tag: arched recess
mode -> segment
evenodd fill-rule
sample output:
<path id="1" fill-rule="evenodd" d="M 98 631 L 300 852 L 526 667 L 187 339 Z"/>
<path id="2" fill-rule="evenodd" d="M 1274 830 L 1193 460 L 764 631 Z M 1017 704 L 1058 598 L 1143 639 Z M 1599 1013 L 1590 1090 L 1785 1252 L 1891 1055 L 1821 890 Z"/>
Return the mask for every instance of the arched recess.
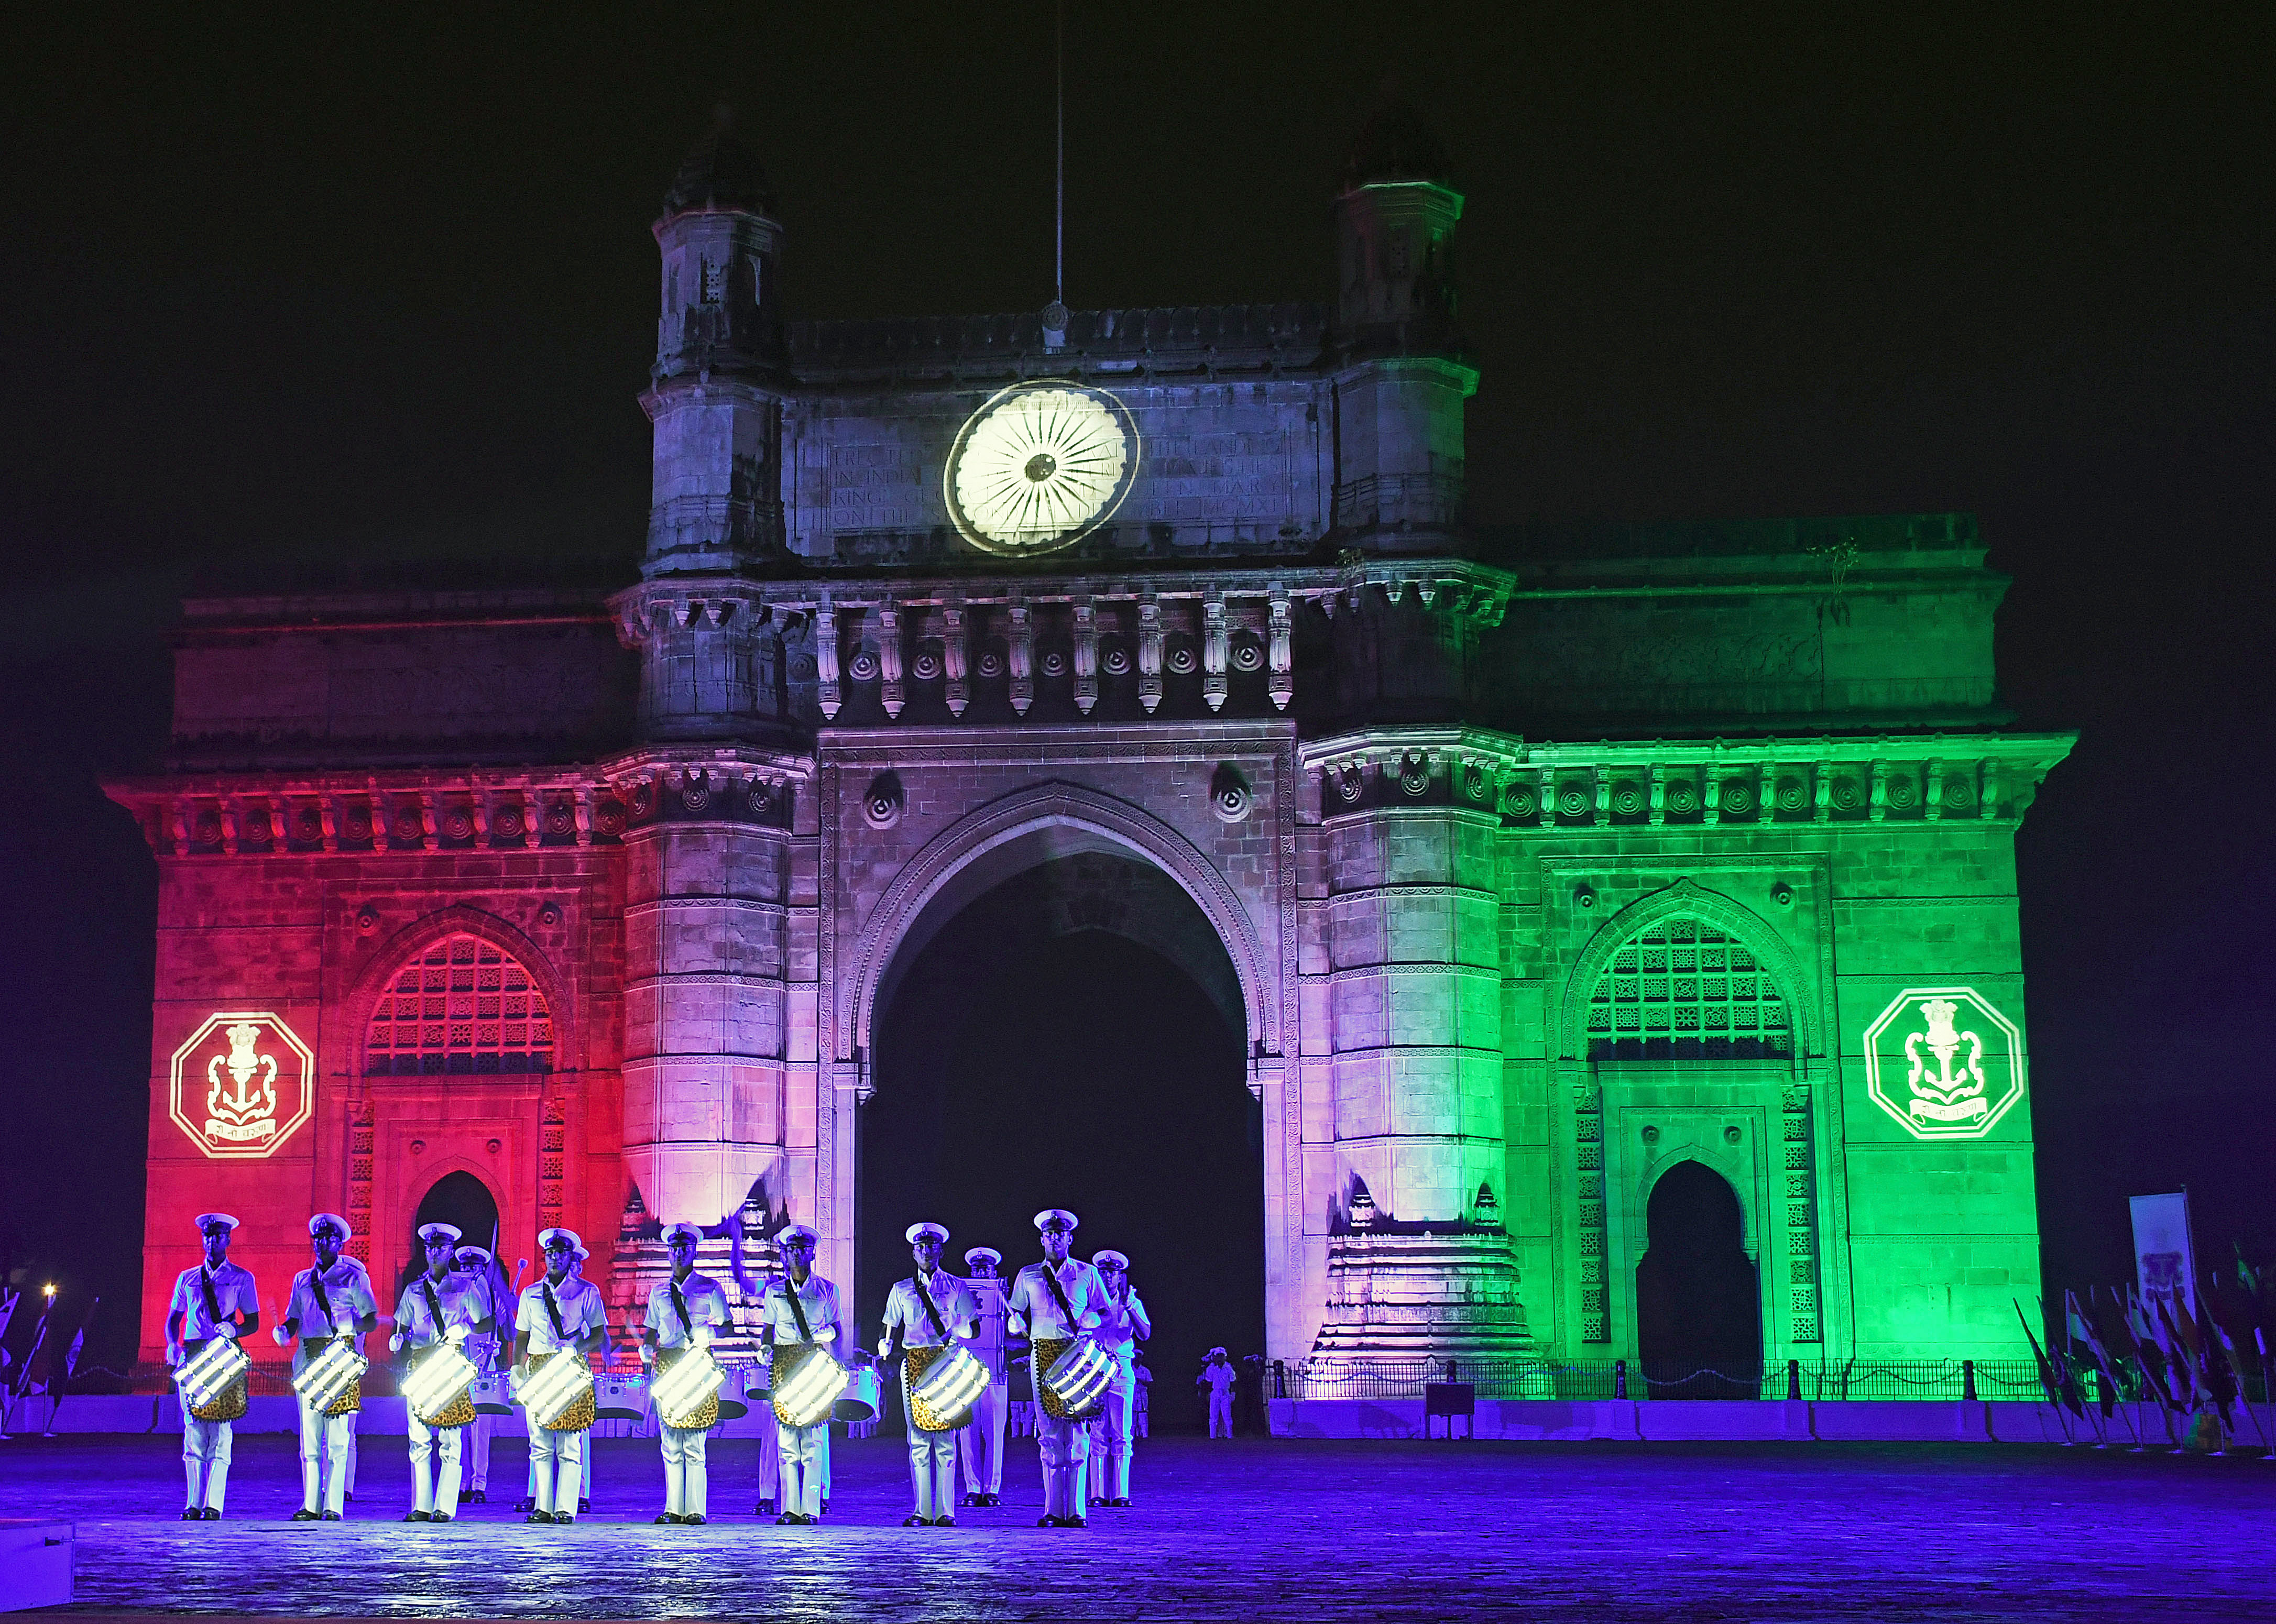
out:
<path id="1" fill-rule="evenodd" d="M 1722 1178 L 1737 1197 L 1741 1225 L 1741 1248 L 1750 1260 L 1761 1262 L 1762 1223 L 1756 1172 L 1745 1147 L 1732 1147 L 1703 1136 L 1689 1136 L 1656 1146 L 1641 1168 L 1628 1195 L 1628 1233 L 1642 1235 L 1647 1233 L 1646 1217 L 1651 1194 L 1660 1180 L 1675 1165 L 1687 1161 L 1698 1163 Z"/>
<path id="2" fill-rule="evenodd" d="M 552 1012 L 554 1071 L 578 1070 L 575 1007 L 570 987 L 536 943 L 499 916 L 463 905 L 453 905 L 423 916 L 393 934 L 367 960 L 355 975 L 344 1003 L 347 1021 L 328 1036 L 335 1074 L 360 1075 L 365 1042 L 378 999 L 391 989 L 397 975 L 413 957 L 424 955 L 434 944 L 452 935 L 466 934 L 489 943 L 516 960 L 527 973 Z"/>
<path id="3" fill-rule="evenodd" d="M 1267 1053 L 1281 1053 L 1279 1007 L 1263 968 L 1268 963 L 1247 910 L 1214 864 L 1182 834 L 1134 807 L 1079 785 L 1050 782 L 978 809 L 929 842 L 902 869 L 861 931 L 855 952 L 853 985 L 841 1025 L 840 1056 L 870 1051 L 876 1010 L 888 1003 L 899 975 L 938 930 L 968 903 L 1012 877 L 1052 858 L 1096 851 L 1136 857 L 1157 867 L 1186 892 L 1215 929 L 1239 979 L 1249 1044 L 1262 1041 Z"/>
<path id="4" fill-rule="evenodd" d="M 1779 987 L 1794 1023 L 1794 1065 L 1824 1053 L 1815 985 L 1805 978 L 1799 958 L 1766 921 L 1742 905 L 1687 877 L 1643 898 L 1608 919 L 1590 938 L 1575 962 L 1557 1009 L 1556 1054 L 1571 1062 L 1587 1059 L 1588 1010 L 1597 984 L 1622 945 L 1653 926 L 1678 916 L 1693 916 L 1743 943 Z"/>

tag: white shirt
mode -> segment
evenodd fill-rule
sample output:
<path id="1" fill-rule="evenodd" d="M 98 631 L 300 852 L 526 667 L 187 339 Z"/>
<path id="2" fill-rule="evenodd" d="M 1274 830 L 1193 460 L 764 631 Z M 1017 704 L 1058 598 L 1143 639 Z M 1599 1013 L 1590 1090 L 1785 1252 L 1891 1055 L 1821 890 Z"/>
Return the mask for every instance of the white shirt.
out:
<path id="1" fill-rule="evenodd" d="M 911 1277 L 899 1281 L 891 1288 L 883 1322 L 889 1335 L 896 1326 L 901 1327 L 904 1347 L 936 1347 L 958 1339 L 960 1332 L 968 1334 L 976 1325 L 979 1307 L 963 1280 L 936 1270 L 928 1281 L 924 1277 Z M 936 1330 L 920 1294 L 929 1295 L 948 1335 L 945 1336 Z"/>
<path id="2" fill-rule="evenodd" d="M 489 1270 L 475 1274 L 456 1273 L 455 1277 L 468 1294 L 476 1321 L 490 1318 L 495 1324 L 497 1318 L 497 1288 Z M 505 1327 L 500 1324 L 494 1332 L 469 1335 L 463 1350 L 480 1371 L 495 1370 Z"/>
<path id="3" fill-rule="evenodd" d="M 1098 1325 L 1105 1296 L 1104 1282 L 1095 1266 L 1071 1257 L 1055 1271 L 1075 1323 L 1068 1325 L 1049 1286 L 1045 1283 L 1046 1264 L 1040 1263 L 1024 1267 L 1017 1276 L 1006 1301 L 1008 1328 L 1012 1334 L 1056 1340 L 1072 1339 L 1081 1330 Z"/>
<path id="4" fill-rule="evenodd" d="M 538 1360 L 565 1347 L 573 1347 L 578 1339 L 594 1332 L 605 1332 L 606 1311 L 598 1288 L 580 1277 L 569 1274 L 555 1286 L 543 1279 L 522 1290 L 518 1301 L 515 1331 L 527 1333 L 528 1358 Z M 550 1288 L 560 1317 L 563 1331 L 557 1336 L 545 1300 Z"/>
<path id="5" fill-rule="evenodd" d="M 412 1347 L 429 1347 L 444 1340 L 453 1325 L 471 1333 L 474 1327 L 487 1317 L 488 1304 L 477 1284 L 459 1274 L 446 1275 L 439 1284 L 423 1272 L 405 1288 L 395 1314 L 397 1332 Z M 426 1294 L 430 1287 L 442 1311 L 442 1324 L 436 1324 Z"/>
<path id="6" fill-rule="evenodd" d="M 203 1263 L 178 1275 L 168 1316 L 181 1316 L 180 1340 L 186 1345 L 209 1339 L 221 1333 L 209 1309 L 200 1278 L 208 1271 Z M 214 1299 L 224 1321 L 234 1313 L 250 1317 L 259 1314 L 259 1303 L 255 1280 L 248 1270 L 225 1260 L 211 1275 Z"/>
<path id="7" fill-rule="evenodd" d="M 1004 1385 L 1008 1380 L 1006 1365 L 1005 1302 L 1006 1283 L 999 1277 L 970 1277 L 962 1281 L 974 1298 L 977 1314 L 977 1333 L 971 1345 L 974 1353 L 989 1369 L 995 1385 Z"/>
<path id="8" fill-rule="evenodd" d="M 700 1271 L 691 1271 L 685 1281 L 678 1283 L 691 1326 L 732 1327 L 732 1313 L 723 1286 Z M 671 1297 L 674 1280 L 669 1276 L 651 1290 L 647 1302 L 644 1328 L 656 1332 L 659 1347 L 678 1347 L 690 1340 Z"/>
<path id="9" fill-rule="evenodd" d="M 368 1274 L 359 1261 L 342 1255 L 322 1276 L 323 1287 L 332 1314 L 329 1318 L 318 1306 L 314 1284 L 318 1272 L 314 1265 L 296 1273 L 284 1318 L 296 1327 L 293 1362 L 296 1372 L 306 1363 L 307 1342 L 338 1337 L 358 1339 L 358 1321 L 366 1315 L 376 1317 L 377 1306 Z"/>
<path id="10" fill-rule="evenodd" d="M 841 1337 L 838 1294 L 833 1284 L 817 1274 L 810 1274 L 803 1285 L 796 1288 L 799 1303 L 804 1314 L 811 1339 L 801 1338 L 791 1305 L 789 1277 L 785 1274 L 770 1279 L 761 1306 L 761 1327 L 772 1332 L 777 1345 L 794 1345 L 807 1339 L 831 1347 L 834 1355 Z"/>
<path id="11" fill-rule="evenodd" d="M 1150 1335 L 1150 1319 L 1134 1287 L 1127 1287 L 1123 1299 L 1118 1303 L 1109 1288 L 1103 1294 L 1097 1341 L 1126 1362 L 1133 1356 L 1138 1334 Z"/>

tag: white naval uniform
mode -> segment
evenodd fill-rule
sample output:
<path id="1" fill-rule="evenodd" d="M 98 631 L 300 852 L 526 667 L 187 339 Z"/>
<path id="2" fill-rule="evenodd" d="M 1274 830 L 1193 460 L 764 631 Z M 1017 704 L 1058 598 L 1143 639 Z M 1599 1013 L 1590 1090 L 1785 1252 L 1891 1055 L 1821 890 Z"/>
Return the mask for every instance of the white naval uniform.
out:
<path id="1" fill-rule="evenodd" d="M 406 1351 L 430 1348 L 446 1339 L 449 1330 L 455 1326 L 468 1333 L 488 1315 L 487 1297 L 477 1284 L 452 1272 L 437 1284 L 424 1271 L 404 1289 L 395 1314 L 397 1333 L 404 1339 Z M 462 1479 L 464 1435 L 470 1426 L 431 1427 L 406 1403 L 405 1407 L 408 1449 L 416 1510 L 455 1518 Z M 435 1307 L 442 1310 L 441 1324 L 436 1322 Z M 430 1288 L 435 1297 L 431 1306 L 427 1294 Z"/>
<path id="2" fill-rule="evenodd" d="M 311 1344 L 344 1338 L 360 1353 L 360 1320 L 377 1315 L 377 1305 L 368 1273 L 359 1261 L 344 1255 L 322 1274 L 322 1289 L 330 1309 L 329 1317 L 318 1304 L 315 1283 L 319 1271 L 313 1265 L 296 1273 L 284 1318 L 296 1328 L 292 1366 L 296 1377 L 312 1360 Z M 300 1450 L 304 1491 L 303 1510 L 339 1514 L 344 1508 L 351 1441 L 357 1425 L 357 1412 L 330 1416 L 303 1398 L 299 1400 Z"/>
<path id="3" fill-rule="evenodd" d="M 975 1408 L 970 1423 L 956 1433 L 962 1459 L 964 1484 L 967 1494 L 1000 1496 L 1003 1478 L 1003 1450 L 1009 1403 L 1005 1322 L 1006 1282 L 999 1278 L 967 1278 L 963 1283 L 975 1298 L 978 1314 L 978 1333 L 971 1345 L 973 1353 L 990 1369 L 990 1381 Z"/>
<path id="4" fill-rule="evenodd" d="M 781 1511 L 818 1518 L 822 1501 L 828 1498 L 830 1422 L 826 1419 L 808 1427 L 793 1427 L 778 1423 L 776 1429 L 779 1472 L 778 1501 Z M 843 1331 L 835 1285 L 817 1274 L 811 1274 L 796 1293 L 812 1339 L 842 1362 Z M 761 1326 L 773 1333 L 772 1341 L 778 1349 L 796 1346 L 802 1339 L 791 1305 L 789 1277 L 785 1274 L 770 1279 L 761 1307 Z"/>
<path id="5" fill-rule="evenodd" d="M 201 1278 L 209 1273 L 204 1264 L 181 1271 L 177 1279 L 167 1318 L 180 1315 L 179 1342 L 192 1358 L 206 1342 L 221 1334 L 223 1323 L 236 1327 L 235 1316 L 255 1317 L 259 1310 L 257 1286 L 250 1271 L 226 1260 L 209 1274 L 215 1307 L 220 1311 L 218 1320 L 209 1309 Z M 184 1461 L 187 1490 L 186 1506 L 224 1510 L 227 1479 L 233 1453 L 233 1423 L 227 1421 L 207 1422 L 195 1418 L 186 1405 L 182 1407 Z"/>
<path id="6" fill-rule="evenodd" d="M 1007 1328 L 1013 1336 L 1068 1340 L 1099 1323 L 1106 1290 L 1095 1266 L 1071 1257 L 1055 1271 L 1074 1322 L 1069 1325 L 1045 1279 L 1047 1265 L 1041 1262 L 1021 1269 L 1006 1300 Z M 1042 1404 L 1043 1361 L 1029 1357 L 1031 1384 L 1036 1398 L 1036 1423 L 1043 1473 L 1046 1515 L 1086 1517 L 1089 1424 L 1052 1417 Z"/>
<path id="7" fill-rule="evenodd" d="M 563 1348 L 573 1349 L 580 1339 L 605 1329 L 605 1308 L 597 1286 L 572 1273 L 555 1285 L 544 1277 L 521 1292 L 517 1307 L 515 1331 L 527 1333 L 527 1356 L 533 1367 Z M 574 1515 L 587 1480 L 584 1476 L 588 1453 L 586 1430 L 556 1431 L 542 1427 L 525 1411 L 536 1511 L 550 1514 L 565 1510 Z M 550 1289 L 562 1328 L 558 1335 L 545 1299 Z"/>
<path id="8" fill-rule="evenodd" d="M 475 1422 L 461 1430 L 465 1435 L 463 1455 L 467 1490 L 486 1498 L 491 1439 L 496 1416 L 479 1410 Z M 480 1372 L 487 1376 L 503 1368 L 505 1339 L 510 1338 L 511 1329 L 499 1324 L 496 1334 L 470 1336 L 462 1350 Z M 476 1300 L 477 1317 L 496 1319 L 497 1310 L 496 1292 L 488 1272 L 482 1275 L 460 1276 Z"/>
<path id="9" fill-rule="evenodd" d="M 657 1345 L 664 1349 L 689 1347 L 692 1327 L 732 1328 L 732 1313 L 723 1286 L 700 1271 L 691 1271 L 683 1283 L 669 1276 L 650 1291 L 643 1326 L 657 1333 Z M 665 1485 L 666 1511 L 672 1515 L 708 1515 L 708 1428 L 677 1428 L 667 1423 L 659 1409 L 657 1420 Z M 675 1285 L 686 1312 L 674 1301 Z"/>
<path id="10" fill-rule="evenodd" d="M 1150 1320 L 1137 1292 L 1126 1285 L 1125 1297 L 1118 1303 L 1109 1291 L 1104 1302 L 1097 1339 L 1116 1359 L 1100 1420 L 1099 1440 L 1105 1452 L 1099 1479 L 1106 1499 L 1129 1499 L 1135 1383 L 1134 1374 L 1136 1339 L 1151 1334 Z"/>
<path id="11" fill-rule="evenodd" d="M 1229 1361 L 1223 1364 L 1205 1362 L 1196 1385 L 1208 1386 L 1209 1438 L 1233 1438 L 1233 1398 L 1237 1372 Z"/>
<path id="12" fill-rule="evenodd" d="M 937 1270 L 929 1276 L 913 1276 L 897 1282 L 890 1291 L 883 1324 L 889 1337 L 899 1327 L 903 1347 L 934 1348 L 969 1339 L 976 1328 L 979 1305 L 962 1280 Z M 907 1364 L 904 1362 L 901 1375 L 903 1408 L 914 1497 L 914 1514 L 928 1521 L 953 1514 L 957 1430 L 933 1432 L 918 1427 L 910 1395 Z M 935 1311 L 929 1313 L 924 1303 L 929 1297 Z"/>

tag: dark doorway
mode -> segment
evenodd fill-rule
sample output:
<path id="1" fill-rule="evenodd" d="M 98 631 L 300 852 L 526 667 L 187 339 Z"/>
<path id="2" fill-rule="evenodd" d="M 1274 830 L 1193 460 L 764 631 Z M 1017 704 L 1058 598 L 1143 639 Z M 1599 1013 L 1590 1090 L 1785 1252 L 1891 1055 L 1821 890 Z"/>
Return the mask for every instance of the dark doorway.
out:
<path id="1" fill-rule="evenodd" d="M 1153 1430 L 1202 1431 L 1206 1410 L 1194 1384 L 1208 1348 L 1221 1342 L 1236 1355 L 1263 1351 L 1263 1174 L 1258 1108 L 1245 1088 L 1242 1034 L 1225 1020 L 1224 986 L 1237 987 L 1222 946 L 1193 902 L 1156 871 L 1120 859 L 1088 855 L 1046 863 L 980 896 L 920 950 L 876 1022 L 875 1098 L 864 1108 L 857 1295 L 864 1341 L 875 1340 L 890 1286 L 910 1272 L 906 1226 L 929 1218 L 952 1229 L 946 1267 L 962 1273 L 965 1249 L 985 1243 L 1003 1252 L 1006 1277 L 1041 1256 L 1031 1215 L 1060 1205 L 1078 1213 L 1077 1256 L 1122 1250 L 1157 1328 L 1141 1359 L 1149 1372 Z M 1194 973 L 1140 940 L 1157 942 L 1184 959 L 1211 952 Z"/>
<path id="2" fill-rule="evenodd" d="M 425 1266 L 425 1256 L 416 1232 L 425 1225 L 441 1221 L 459 1227 L 467 1243 L 494 1250 L 499 1221 L 497 1207 L 488 1188 L 473 1174 L 459 1170 L 444 1176 L 425 1195 L 413 1221 L 411 1233 L 406 1237 L 406 1262 L 398 1291 Z"/>
<path id="3" fill-rule="evenodd" d="M 1756 1399 L 1760 1394 L 1761 1356 L 1759 1288 L 1756 1266 L 1745 1255 L 1742 1212 L 1735 1193 L 1726 1180 L 1699 1162 L 1686 1160 L 1671 1166 L 1653 1188 L 1647 1207 L 1648 1250 L 1636 1269 L 1637 1320 L 1643 1368 L 1651 1397 Z"/>

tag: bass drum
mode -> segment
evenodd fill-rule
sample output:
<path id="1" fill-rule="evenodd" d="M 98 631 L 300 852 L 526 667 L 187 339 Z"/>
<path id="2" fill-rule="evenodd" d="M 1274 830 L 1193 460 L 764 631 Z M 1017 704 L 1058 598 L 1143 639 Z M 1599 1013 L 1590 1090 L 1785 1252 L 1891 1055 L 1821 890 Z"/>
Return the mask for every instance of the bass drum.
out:
<path id="1" fill-rule="evenodd" d="M 504 1415 L 512 1414 L 506 1376 L 501 1373 L 479 1374 L 468 1391 L 478 1415 Z"/>
<path id="2" fill-rule="evenodd" d="M 864 1363 L 851 1371 L 846 1386 L 835 1404 L 832 1414 L 835 1420 L 846 1423 L 869 1422 L 876 1418 L 880 1411 L 880 1381 L 876 1365 Z"/>
<path id="3" fill-rule="evenodd" d="M 596 1420 L 643 1423 L 651 1406 L 646 1380 L 636 1377 L 603 1376 L 595 1382 Z"/>

